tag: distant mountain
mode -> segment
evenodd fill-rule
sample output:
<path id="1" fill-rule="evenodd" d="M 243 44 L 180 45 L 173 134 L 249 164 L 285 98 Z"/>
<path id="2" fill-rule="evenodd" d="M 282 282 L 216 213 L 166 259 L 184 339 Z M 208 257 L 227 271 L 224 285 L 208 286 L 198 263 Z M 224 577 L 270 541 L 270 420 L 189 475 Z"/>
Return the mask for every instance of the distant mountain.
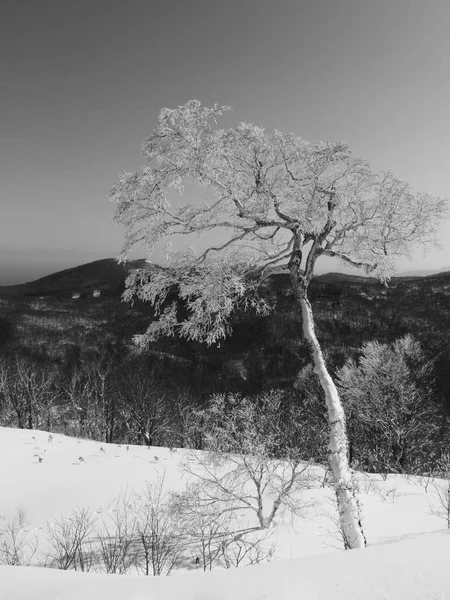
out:
<path id="1" fill-rule="evenodd" d="M 434 270 L 421 269 L 402 272 L 396 275 L 396 277 L 424 277 L 441 273 L 450 272 L 450 266 L 446 266 L 442 268 Z"/>
<path id="2" fill-rule="evenodd" d="M 103 294 L 119 293 L 123 291 L 125 279 L 132 269 L 142 268 L 149 264 L 143 259 L 132 260 L 119 264 L 116 259 L 109 258 L 95 261 L 75 267 L 63 270 L 28 283 L 10 286 L 0 286 L 0 295 L 7 296 L 68 296 L 74 293 L 87 294 L 91 295 L 96 289 Z"/>
<path id="3" fill-rule="evenodd" d="M 124 289 L 124 283 L 126 278 L 131 271 L 137 268 L 150 267 L 146 259 L 138 259 L 119 264 L 116 259 L 106 258 L 63 270 L 27 283 L 9 286 L 0 286 L 0 296 L 60 296 L 65 297 L 78 293 L 82 295 L 92 295 L 96 289 L 103 295 L 119 295 Z M 356 275 L 343 272 L 330 272 L 314 276 L 314 279 L 322 283 L 337 284 L 351 283 L 358 284 L 375 284 L 379 281 L 375 278 L 362 275 Z M 421 278 L 450 271 L 450 266 L 439 270 L 419 270 L 399 273 L 394 279 L 400 278 Z M 268 273 L 271 277 L 276 276 L 288 277 L 288 272 L 284 266 L 278 266 L 270 269 Z"/>
<path id="4" fill-rule="evenodd" d="M 27 283 L 7 286 L 0 286 L 0 296 L 67 296 L 77 293 L 84 295 L 91 295 L 97 289 L 104 295 L 118 294 L 123 291 L 125 279 L 132 270 L 149 266 L 148 262 L 144 259 L 129 260 L 124 264 L 119 264 L 116 259 L 107 258 L 80 265 L 60 271 Z M 346 282 L 363 283 L 376 283 L 377 279 L 373 278 L 336 272 L 318 275 L 314 278 L 326 283 L 342 283 Z M 279 275 L 289 278 L 289 274 L 285 266 L 277 266 L 269 269 L 267 274 L 271 277 Z"/>
<path id="5" fill-rule="evenodd" d="M 380 281 L 378 279 L 371 277 L 356 275 L 340 272 L 330 272 L 315 276 L 315 279 L 325 283 L 342 283 L 346 282 L 351 283 L 377 283 Z"/>
<path id="6" fill-rule="evenodd" d="M 370 277 L 362 275 L 357 275 L 341 272 L 331 272 L 322 274 L 316 276 L 316 278 L 323 282 L 334 283 L 342 282 L 367 283 L 376 283 L 380 280 L 374 277 Z M 438 275 L 450 272 L 450 265 L 437 270 L 425 270 L 427 269 L 407 271 L 398 273 L 392 278 L 393 280 L 405 278 L 414 279 L 420 279 L 431 276 Z"/>

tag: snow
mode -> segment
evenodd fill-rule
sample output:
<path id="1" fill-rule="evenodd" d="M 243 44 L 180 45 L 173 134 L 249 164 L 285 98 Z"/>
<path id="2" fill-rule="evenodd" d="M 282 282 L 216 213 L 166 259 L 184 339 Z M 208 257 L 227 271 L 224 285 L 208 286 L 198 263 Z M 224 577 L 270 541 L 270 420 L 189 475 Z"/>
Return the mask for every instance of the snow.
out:
<path id="1" fill-rule="evenodd" d="M 27 567 L 0 567 L 0 598 L 7 600 L 79 600 L 99 600 L 103 598 L 110 600 L 301 600 L 383 600 L 448 600 L 450 596 L 450 570 L 447 565 L 450 552 L 450 531 L 431 534 L 422 534 L 389 544 L 377 545 L 363 549 L 316 556 L 232 570 L 154 578 L 134 576 L 103 575 Z"/>
<path id="2" fill-rule="evenodd" d="M 389 476 L 385 481 L 380 475 L 357 474 L 366 537 L 369 543 L 368 548 L 344 552 L 340 550 L 334 522 L 335 510 L 332 489 L 320 487 L 304 492 L 305 498 L 316 501 L 306 517 L 292 524 L 279 519 L 273 533 L 277 542 L 274 563 L 210 572 L 176 572 L 169 577 L 146 577 L 135 575 L 109 575 L 56 570 L 38 567 L 0 567 L 0 600 L 69 600 L 82 598 L 86 600 L 170 600 L 264 600 L 341 600 L 421 599 L 450 600 L 450 531 L 444 529 L 445 521 L 432 514 L 431 506 L 435 500 L 432 484 L 427 491 L 418 477 Z M 98 443 L 44 432 L 0 428 L 0 479 L 1 483 L 0 515 L 12 516 L 20 506 L 25 509 L 36 533 L 40 534 L 46 522 L 59 517 L 78 505 L 98 510 L 125 489 L 140 491 L 146 481 L 152 482 L 164 470 L 166 490 L 182 490 L 186 484 L 186 477 L 181 477 L 180 464 L 187 455 L 186 451 Z"/>

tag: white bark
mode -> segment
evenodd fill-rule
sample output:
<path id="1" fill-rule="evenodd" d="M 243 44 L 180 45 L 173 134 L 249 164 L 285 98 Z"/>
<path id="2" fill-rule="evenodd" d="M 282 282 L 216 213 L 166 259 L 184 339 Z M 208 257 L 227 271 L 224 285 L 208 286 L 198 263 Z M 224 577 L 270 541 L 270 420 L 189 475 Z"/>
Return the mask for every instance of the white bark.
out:
<path id="1" fill-rule="evenodd" d="M 333 476 L 338 507 L 341 530 L 344 538 L 344 542 L 350 549 L 365 547 L 366 542 L 362 528 L 359 504 L 356 497 L 347 457 L 348 443 L 344 412 L 337 389 L 327 370 L 321 349 L 315 333 L 314 320 L 311 306 L 307 297 L 299 297 L 303 320 L 303 332 L 312 352 L 315 370 L 325 394 L 330 430 L 330 440 L 329 445 L 330 463 Z"/>

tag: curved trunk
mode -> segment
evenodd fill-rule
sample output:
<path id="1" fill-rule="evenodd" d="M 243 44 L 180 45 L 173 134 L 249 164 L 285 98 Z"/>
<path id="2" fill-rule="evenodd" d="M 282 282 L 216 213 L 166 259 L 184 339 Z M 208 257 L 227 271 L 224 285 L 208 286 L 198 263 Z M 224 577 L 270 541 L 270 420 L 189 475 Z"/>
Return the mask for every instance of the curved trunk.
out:
<path id="1" fill-rule="evenodd" d="M 344 412 L 337 389 L 326 367 L 321 348 L 315 332 L 314 319 L 311 305 L 307 295 L 307 283 L 292 278 L 296 298 L 301 308 L 303 323 L 303 332 L 311 351 L 315 372 L 325 393 L 329 427 L 329 453 L 339 513 L 340 527 L 346 549 L 360 548 L 366 546 L 366 540 L 362 528 L 359 503 L 356 497 L 347 455 L 348 451 L 348 442 Z"/>

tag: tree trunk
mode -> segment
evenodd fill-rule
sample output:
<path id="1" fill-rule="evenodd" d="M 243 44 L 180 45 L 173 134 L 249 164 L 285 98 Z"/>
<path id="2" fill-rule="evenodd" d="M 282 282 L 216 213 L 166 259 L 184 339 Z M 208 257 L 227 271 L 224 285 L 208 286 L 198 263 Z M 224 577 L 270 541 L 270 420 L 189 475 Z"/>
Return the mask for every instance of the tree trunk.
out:
<path id="1" fill-rule="evenodd" d="M 27 429 L 33 430 L 33 424 L 32 405 L 31 398 L 28 396 L 26 400 L 27 421 Z"/>
<path id="2" fill-rule="evenodd" d="M 348 442 L 344 412 L 336 386 L 327 370 L 320 345 L 315 332 L 314 319 L 311 305 L 307 295 L 307 284 L 293 279 L 294 290 L 296 298 L 301 308 L 303 323 L 303 332 L 311 351 L 315 372 L 325 393 L 326 404 L 328 412 L 329 432 L 329 453 L 339 513 L 340 525 L 346 549 L 351 549 L 365 547 L 366 541 L 362 527 L 359 503 L 356 497 L 347 455 L 348 449 Z"/>

